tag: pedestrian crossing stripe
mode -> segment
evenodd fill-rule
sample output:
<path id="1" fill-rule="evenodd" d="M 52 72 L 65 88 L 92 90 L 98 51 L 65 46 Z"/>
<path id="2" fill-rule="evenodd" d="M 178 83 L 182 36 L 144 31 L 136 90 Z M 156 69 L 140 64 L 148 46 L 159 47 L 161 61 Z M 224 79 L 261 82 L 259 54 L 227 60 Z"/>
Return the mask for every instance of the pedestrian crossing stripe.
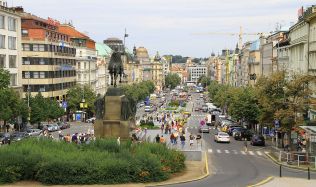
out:
<path id="1" fill-rule="evenodd" d="M 213 151 L 213 149 L 208 149 L 208 153 L 213 153 L 222 154 L 220 153 L 226 154 L 230 154 L 239 155 L 237 154 L 246 155 L 256 156 L 261 156 L 265 155 L 263 153 L 267 154 L 268 153 L 267 151 L 263 152 L 259 151 L 251 151 L 251 150 L 246 152 L 246 151 L 229 150 L 225 150 L 217 149 Z"/>

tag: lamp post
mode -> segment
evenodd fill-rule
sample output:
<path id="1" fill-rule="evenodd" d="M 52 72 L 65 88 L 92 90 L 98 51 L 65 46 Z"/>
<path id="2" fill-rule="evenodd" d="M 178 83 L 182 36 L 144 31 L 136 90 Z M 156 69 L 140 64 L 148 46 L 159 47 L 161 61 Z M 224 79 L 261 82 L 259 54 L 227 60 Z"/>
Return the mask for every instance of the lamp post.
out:
<path id="1" fill-rule="evenodd" d="M 28 113 L 28 119 L 27 117 L 28 123 L 30 123 L 30 116 L 31 112 L 30 103 L 30 96 L 31 92 L 30 85 L 30 75 L 31 77 L 30 71 L 31 59 L 29 59 L 29 58 L 34 57 L 38 57 L 38 55 L 28 55 L 30 56 L 26 56 L 28 59 L 28 61 L 24 61 L 24 64 L 27 65 L 28 65 L 28 80 L 27 93 L 27 97 Z"/>

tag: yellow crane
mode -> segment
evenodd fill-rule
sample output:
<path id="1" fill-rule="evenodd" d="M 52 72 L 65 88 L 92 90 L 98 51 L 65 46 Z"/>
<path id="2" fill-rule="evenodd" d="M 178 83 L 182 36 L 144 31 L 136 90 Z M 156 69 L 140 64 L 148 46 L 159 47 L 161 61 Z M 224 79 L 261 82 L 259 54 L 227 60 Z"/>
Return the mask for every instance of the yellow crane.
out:
<path id="1" fill-rule="evenodd" d="M 261 32 L 255 33 L 244 33 L 243 30 L 242 26 L 240 26 L 240 30 L 239 33 L 221 32 L 214 32 L 198 33 L 193 33 L 193 35 L 225 35 L 234 36 L 238 36 L 239 39 L 238 44 L 238 48 L 241 49 L 242 47 L 243 37 L 244 35 L 253 36 L 261 36 L 259 37 L 264 36 L 269 34 Z"/>

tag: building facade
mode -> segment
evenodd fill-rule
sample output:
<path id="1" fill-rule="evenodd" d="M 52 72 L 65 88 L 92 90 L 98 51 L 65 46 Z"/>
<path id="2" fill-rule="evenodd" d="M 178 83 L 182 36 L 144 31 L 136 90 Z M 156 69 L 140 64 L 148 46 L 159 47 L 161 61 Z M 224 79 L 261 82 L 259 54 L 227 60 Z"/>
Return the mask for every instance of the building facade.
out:
<path id="1" fill-rule="evenodd" d="M 198 83 L 199 78 L 204 75 L 204 76 L 208 76 L 207 71 L 207 66 L 205 65 L 190 65 L 192 66 L 188 66 L 188 69 L 187 67 L 189 77 L 188 80 L 190 82 Z"/>
<path id="2" fill-rule="evenodd" d="M 22 8 L 17 8 L 22 18 L 22 73 L 23 97 L 25 97 L 26 93 L 30 93 L 33 96 L 40 92 L 46 98 L 54 98 L 60 100 L 60 101 L 66 98 L 67 91 L 76 84 L 76 50 L 72 44 L 69 35 L 59 32 L 58 29 L 60 25 L 59 22 L 50 18 L 46 19 L 43 19 L 28 13 L 24 12 Z"/>
<path id="3" fill-rule="evenodd" d="M 95 42 L 86 35 L 76 30 L 74 26 L 70 24 L 63 24 L 58 27 L 59 32 L 66 34 L 70 36 L 70 40 L 75 47 L 76 49 L 76 65 L 77 83 L 81 85 L 89 85 L 93 91 L 96 91 L 96 83 L 97 79 L 96 75 L 97 65 L 97 59 L 95 46 Z"/>
<path id="4" fill-rule="evenodd" d="M 307 60 L 308 64 L 308 74 L 314 76 L 316 76 L 316 7 L 315 5 L 313 6 L 308 8 L 305 13 L 304 18 L 308 25 L 308 56 Z M 310 109 L 308 113 L 310 120 L 316 120 L 316 84 L 311 82 L 310 86 L 313 91 L 313 94 L 311 98 L 311 102 Z"/>
<path id="5" fill-rule="evenodd" d="M 22 81 L 21 60 L 22 62 L 21 53 L 21 18 L 19 14 L 13 9 L 7 7 L 6 1 L 0 1 L 0 68 L 2 68 L 9 71 L 10 77 L 10 86 L 20 93 L 22 93 Z"/>
<path id="6" fill-rule="evenodd" d="M 259 47 L 260 47 L 260 40 L 257 40 L 253 42 L 250 44 L 249 56 L 248 61 L 249 79 L 249 82 L 247 82 L 251 85 L 253 85 L 255 84 L 257 79 L 261 76 L 261 70 L 260 63 L 261 55 Z"/>
<path id="7" fill-rule="evenodd" d="M 96 93 L 102 95 L 104 95 L 105 94 L 110 83 L 109 82 L 108 64 L 112 53 L 112 49 L 108 46 L 106 44 L 100 43 L 96 43 L 97 56 L 97 60 L 96 79 Z"/>

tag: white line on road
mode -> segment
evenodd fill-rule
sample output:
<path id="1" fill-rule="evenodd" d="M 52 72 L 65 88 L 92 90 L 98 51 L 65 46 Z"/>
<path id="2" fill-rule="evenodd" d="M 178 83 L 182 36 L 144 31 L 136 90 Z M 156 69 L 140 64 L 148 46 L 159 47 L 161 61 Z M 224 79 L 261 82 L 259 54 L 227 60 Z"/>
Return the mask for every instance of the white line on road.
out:
<path id="1" fill-rule="evenodd" d="M 217 149 L 217 153 L 221 153 L 221 150 Z"/>
<path id="2" fill-rule="evenodd" d="M 225 153 L 229 153 L 229 150 L 225 150 Z"/>
<path id="3" fill-rule="evenodd" d="M 260 156 L 262 156 L 262 153 L 259 151 L 255 152 Z"/>
<path id="4" fill-rule="evenodd" d="M 233 150 L 234 155 L 235 154 L 238 154 L 237 150 Z"/>
<path id="5" fill-rule="evenodd" d="M 245 155 L 246 155 L 245 151 L 241 151 L 242 154 Z"/>
<path id="6" fill-rule="evenodd" d="M 208 149 L 208 152 L 211 153 L 214 151 L 212 149 Z"/>
<path id="7" fill-rule="evenodd" d="M 254 152 L 253 151 L 249 151 L 250 156 L 251 155 L 254 155 Z"/>

